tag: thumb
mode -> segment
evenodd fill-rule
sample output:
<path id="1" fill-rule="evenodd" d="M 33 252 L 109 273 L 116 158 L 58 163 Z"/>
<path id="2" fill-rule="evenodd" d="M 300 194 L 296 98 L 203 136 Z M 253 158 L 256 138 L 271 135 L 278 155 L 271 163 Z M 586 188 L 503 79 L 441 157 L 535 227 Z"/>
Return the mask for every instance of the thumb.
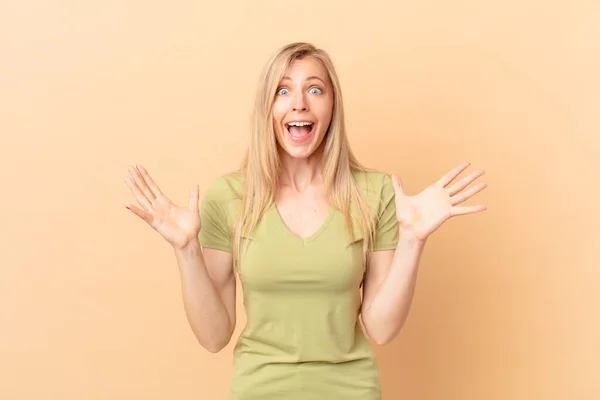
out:
<path id="1" fill-rule="evenodd" d="M 394 189 L 396 193 L 396 195 L 402 195 L 404 194 L 401 180 L 397 175 L 393 174 L 391 176 L 393 184 Z"/>
<path id="2" fill-rule="evenodd" d="M 198 212 L 199 210 L 199 190 L 198 185 L 194 185 L 190 190 L 189 197 L 189 208 L 194 211 Z"/>

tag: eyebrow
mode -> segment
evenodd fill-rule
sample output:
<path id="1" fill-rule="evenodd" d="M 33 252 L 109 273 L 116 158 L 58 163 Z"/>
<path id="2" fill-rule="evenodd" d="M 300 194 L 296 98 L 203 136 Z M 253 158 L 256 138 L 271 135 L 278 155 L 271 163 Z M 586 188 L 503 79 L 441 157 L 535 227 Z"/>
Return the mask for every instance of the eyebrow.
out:
<path id="1" fill-rule="evenodd" d="M 305 79 L 306 81 L 315 79 L 319 80 L 325 84 L 324 80 L 321 78 L 317 76 L 310 76 Z M 290 77 L 286 76 L 285 76 L 281 79 L 284 80 L 293 80 Z"/>

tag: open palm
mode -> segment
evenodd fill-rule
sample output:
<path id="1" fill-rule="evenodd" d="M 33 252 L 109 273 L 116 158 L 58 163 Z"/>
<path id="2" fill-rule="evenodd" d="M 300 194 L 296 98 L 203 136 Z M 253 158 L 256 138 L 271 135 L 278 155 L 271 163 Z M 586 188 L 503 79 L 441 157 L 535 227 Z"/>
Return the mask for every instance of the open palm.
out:
<path id="1" fill-rule="evenodd" d="M 404 193 L 401 181 L 396 175 L 392 175 L 395 193 L 396 216 L 402 228 L 410 230 L 418 240 L 424 240 L 443 224 L 448 219 L 455 216 L 474 213 L 486 210 L 485 205 L 463 206 L 456 206 L 467 200 L 487 186 L 484 182 L 464 190 L 468 185 L 484 173 L 484 171 L 479 170 L 450 185 L 455 178 L 471 164 L 463 163 L 447 173 L 435 183 L 416 195 L 410 197 Z"/>
<path id="2" fill-rule="evenodd" d="M 164 195 L 145 169 L 141 166 L 129 169 L 129 175 L 125 181 L 133 193 L 140 207 L 130 204 L 126 206 L 131 211 L 145 221 L 171 244 L 176 247 L 183 247 L 192 239 L 198 235 L 201 226 L 198 206 L 199 192 L 197 184 L 190 190 L 188 207 L 182 207 L 175 204 Z"/>

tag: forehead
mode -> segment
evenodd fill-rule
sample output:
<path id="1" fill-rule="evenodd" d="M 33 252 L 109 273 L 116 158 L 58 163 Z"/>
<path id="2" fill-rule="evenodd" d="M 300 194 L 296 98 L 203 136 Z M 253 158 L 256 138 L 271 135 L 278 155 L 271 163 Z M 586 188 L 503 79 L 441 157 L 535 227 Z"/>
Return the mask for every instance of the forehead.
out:
<path id="1" fill-rule="evenodd" d="M 301 59 L 297 59 L 291 62 L 286 72 L 285 76 L 293 80 L 303 80 L 311 76 L 315 76 L 321 79 L 325 82 L 329 81 L 328 72 L 321 62 L 312 57 L 306 57 Z"/>

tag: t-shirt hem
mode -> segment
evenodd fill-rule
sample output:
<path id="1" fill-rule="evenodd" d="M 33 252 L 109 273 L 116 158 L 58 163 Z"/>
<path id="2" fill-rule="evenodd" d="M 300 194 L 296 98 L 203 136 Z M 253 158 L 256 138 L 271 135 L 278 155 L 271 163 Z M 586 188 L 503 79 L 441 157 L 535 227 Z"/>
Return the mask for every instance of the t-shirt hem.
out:
<path id="1" fill-rule="evenodd" d="M 200 246 L 204 248 L 206 248 L 224 251 L 229 253 L 233 253 L 232 252 L 231 248 L 221 245 L 209 243 L 204 243 L 200 242 Z"/>
<path id="2" fill-rule="evenodd" d="M 394 244 L 383 245 L 379 245 L 379 246 L 373 248 L 373 251 L 380 251 L 391 250 L 395 250 L 397 246 L 398 245 L 394 243 Z"/>

